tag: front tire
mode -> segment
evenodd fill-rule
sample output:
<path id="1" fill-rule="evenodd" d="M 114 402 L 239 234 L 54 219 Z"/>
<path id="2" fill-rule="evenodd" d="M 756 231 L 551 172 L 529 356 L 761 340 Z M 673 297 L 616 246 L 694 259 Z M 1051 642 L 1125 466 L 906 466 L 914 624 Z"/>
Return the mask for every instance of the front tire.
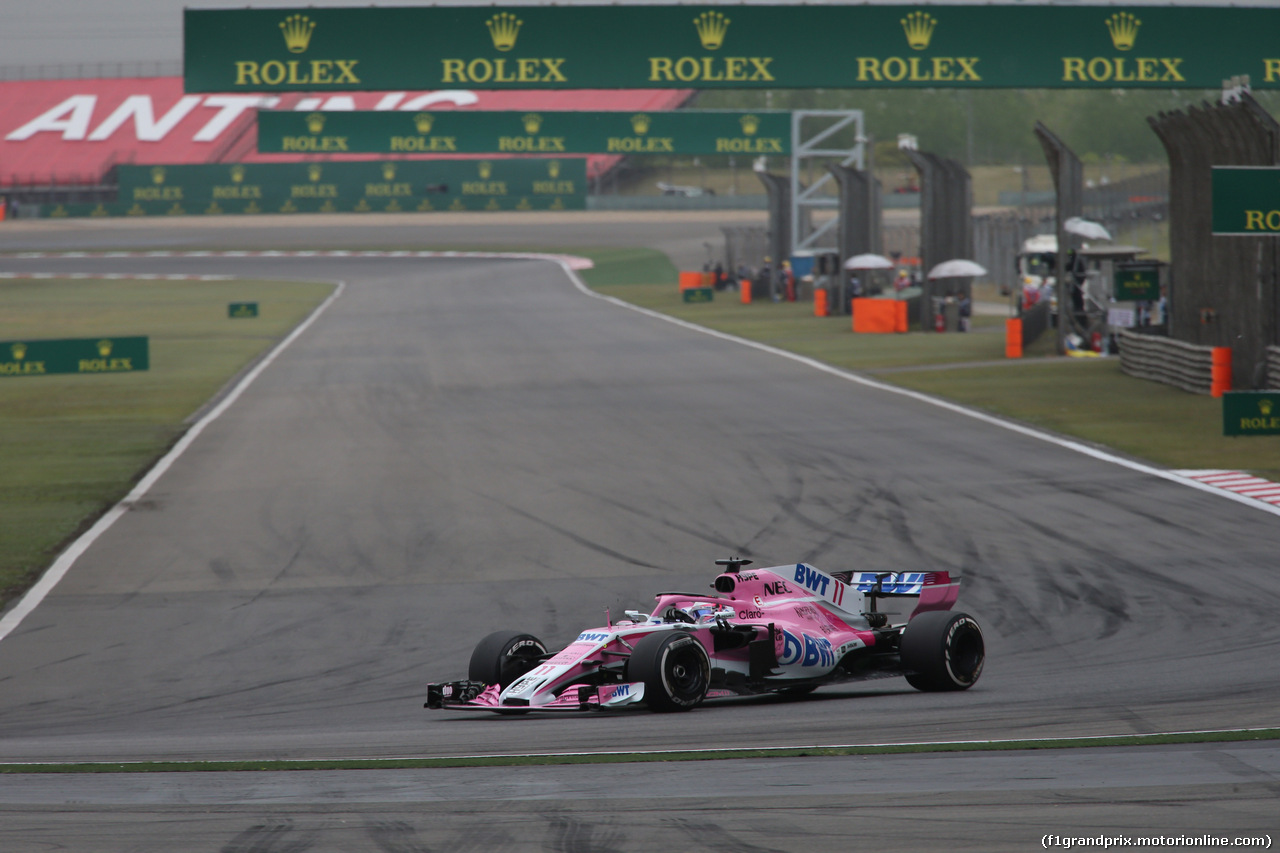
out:
<path id="1" fill-rule="evenodd" d="M 665 631 L 648 635 L 637 642 L 628 662 L 628 680 L 644 682 L 644 699 L 651 710 L 659 712 L 687 711 L 700 704 L 705 697 L 710 682 L 710 662 L 705 647 L 692 635 L 683 631 Z"/>
<path id="2" fill-rule="evenodd" d="M 911 686 L 923 691 L 952 691 L 968 689 L 978 680 L 985 662 L 985 646 L 981 630 L 977 622 L 969 614 L 946 611 L 928 611 L 918 615 L 909 622 L 902 634 L 900 644 L 900 656 L 903 667 L 910 672 L 906 677 Z"/>
<path id="3" fill-rule="evenodd" d="M 512 683 L 537 666 L 547 653 L 547 648 L 543 642 L 531 634 L 511 631 L 500 631 L 489 635 L 480 641 L 473 652 L 469 666 L 469 679 L 491 685 L 496 683 L 504 690 Z"/>

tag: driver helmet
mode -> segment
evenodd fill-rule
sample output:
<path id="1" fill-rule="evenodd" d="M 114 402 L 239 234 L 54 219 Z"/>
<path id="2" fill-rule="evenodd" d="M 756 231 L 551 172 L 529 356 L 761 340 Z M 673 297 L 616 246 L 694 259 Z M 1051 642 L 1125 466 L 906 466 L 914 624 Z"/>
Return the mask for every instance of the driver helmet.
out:
<path id="1" fill-rule="evenodd" d="M 681 609 L 685 614 L 691 618 L 694 623 L 700 623 L 710 621 L 714 618 L 718 609 L 715 605 L 707 602 L 698 602 Z"/>
<path id="2" fill-rule="evenodd" d="M 698 602 L 681 609 L 685 614 L 691 618 L 694 623 L 709 622 L 726 613 L 732 616 L 732 608 L 728 608 L 708 602 Z"/>

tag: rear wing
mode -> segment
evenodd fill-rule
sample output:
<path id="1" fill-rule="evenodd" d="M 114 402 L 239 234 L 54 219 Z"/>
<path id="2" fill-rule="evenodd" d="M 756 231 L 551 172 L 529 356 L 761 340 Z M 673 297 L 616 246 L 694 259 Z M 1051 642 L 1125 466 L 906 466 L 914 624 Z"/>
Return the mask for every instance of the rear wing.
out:
<path id="1" fill-rule="evenodd" d="M 958 598 L 960 579 L 951 577 L 949 573 L 944 571 L 894 573 L 890 572 L 848 572 L 847 587 L 862 594 L 865 611 L 875 611 L 877 599 L 885 598 L 918 597 L 918 602 L 909 619 L 923 612 L 938 610 L 950 610 Z"/>

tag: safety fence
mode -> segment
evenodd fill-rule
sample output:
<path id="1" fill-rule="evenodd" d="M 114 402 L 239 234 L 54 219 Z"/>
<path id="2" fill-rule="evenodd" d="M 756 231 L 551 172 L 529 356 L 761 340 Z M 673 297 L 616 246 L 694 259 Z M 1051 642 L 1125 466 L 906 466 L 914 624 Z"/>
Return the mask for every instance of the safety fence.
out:
<path id="1" fill-rule="evenodd" d="M 1019 316 L 1021 320 L 1022 345 L 1026 347 L 1035 341 L 1051 327 L 1050 303 L 1045 300 L 1037 303 L 1032 307 L 1021 312 Z"/>
<path id="2" fill-rule="evenodd" d="M 770 251 L 770 242 L 767 228 L 755 226 L 726 226 L 721 228 L 725 241 L 725 265 L 727 270 L 737 278 L 752 278 L 761 269 Z"/>
<path id="3" fill-rule="evenodd" d="M 1052 233 L 1055 221 L 1052 208 L 1028 208 L 1021 211 L 975 216 L 973 220 L 974 236 L 974 260 L 988 270 L 986 278 L 999 287 L 1002 293 L 1018 292 L 1021 285 L 1016 268 L 1016 258 L 1025 240 L 1035 234 Z"/>
<path id="4" fill-rule="evenodd" d="M 0 80 L 38 80 L 104 78 L 139 78 L 177 76 L 182 75 L 182 60 L 177 60 L 163 61 L 129 61 L 70 63 L 52 63 L 0 66 Z"/>
<path id="5" fill-rule="evenodd" d="M 1280 125 L 1247 93 L 1225 98 L 1223 103 L 1205 104 L 1158 115 L 1147 120 L 1166 149 L 1170 164 L 1169 240 L 1170 250 L 1168 321 L 1170 336 L 1201 346 L 1229 346 L 1233 352 L 1234 374 L 1243 388 L 1253 388 L 1262 377 L 1268 347 L 1280 344 L 1280 249 L 1274 235 L 1215 237 L 1212 205 L 1206 202 L 1213 197 L 1214 165 L 1267 166 L 1280 162 Z"/>
<path id="6" fill-rule="evenodd" d="M 1213 382 L 1213 347 L 1191 344 L 1159 335 L 1141 333 L 1126 329 L 1121 331 L 1118 337 L 1121 371 L 1136 377 L 1171 385 L 1192 393 L 1211 394 Z"/>

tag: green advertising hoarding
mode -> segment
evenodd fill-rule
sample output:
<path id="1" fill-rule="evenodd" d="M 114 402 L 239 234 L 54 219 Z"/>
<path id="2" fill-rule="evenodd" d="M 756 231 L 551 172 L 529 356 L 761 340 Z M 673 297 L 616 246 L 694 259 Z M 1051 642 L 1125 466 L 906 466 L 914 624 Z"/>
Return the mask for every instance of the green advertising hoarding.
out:
<path id="1" fill-rule="evenodd" d="M 1224 392 L 1223 399 L 1224 435 L 1229 436 L 1264 435 L 1280 435 L 1280 391 L 1243 391 L 1239 392 Z"/>
<path id="2" fill-rule="evenodd" d="M 1248 73 L 1255 88 L 1280 88 L 1280 8 L 1275 7 L 1043 5 L 743 5 L 708 7 L 685 5 L 547 5 L 514 7 L 450 6 L 277 9 L 185 9 L 184 14 L 184 75 L 186 92 L 230 92 L 487 88 L 745 88 L 886 87 L 1217 88 L 1225 78 Z"/>
<path id="3" fill-rule="evenodd" d="M 41 216 L 156 216 L 325 212 L 376 212 L 498 210 L 552 210 L 585 209 L 586 167 L 585 159 L 497 158 L 490 160 L 406 160 L 270 164 L 220 164 L 117 166 L 119 189 L 116 203 L 63 205 L 42 208 Z"/>
<path id="4" fill-rule="evenodd" d="M 432 112 L 360 111 L 311 112 L 261 111 L 258 116 L 258 151 L 264 153 L 300 153 L 343 152 L 411 154 L 434 153 L 578 154 L 789 155 L 791 148 L 791 116 L 789 112 L 674 111 L 649 113 L 567 111 L 509 112 L 448 110 Z"/>
<path id="5" fill-rule="evenodd" d="M 1280 235 L 1280 166 L 1213 166 L 1212 171 L 1212 233 L 1221 236 L 1257 236 Z"/>
<path id="6" fill-rule="evenodd" d="M 85 338 L 81 339 L 53 339 L 0 342 L 0 376 L 6 377 L 60 374 L 96 374 L 132 372 L 149 370 L 149 339 L 145 337 Z"/>
<path id="7" fill-rule="evenodd" d="M 1160 299 L 1159 265 L 1139 262 L 1133 263 L 1120 262 L 1116 264 L 1113 273 L 1113 296 L 1116 301 L 1156 301 Z"/>

